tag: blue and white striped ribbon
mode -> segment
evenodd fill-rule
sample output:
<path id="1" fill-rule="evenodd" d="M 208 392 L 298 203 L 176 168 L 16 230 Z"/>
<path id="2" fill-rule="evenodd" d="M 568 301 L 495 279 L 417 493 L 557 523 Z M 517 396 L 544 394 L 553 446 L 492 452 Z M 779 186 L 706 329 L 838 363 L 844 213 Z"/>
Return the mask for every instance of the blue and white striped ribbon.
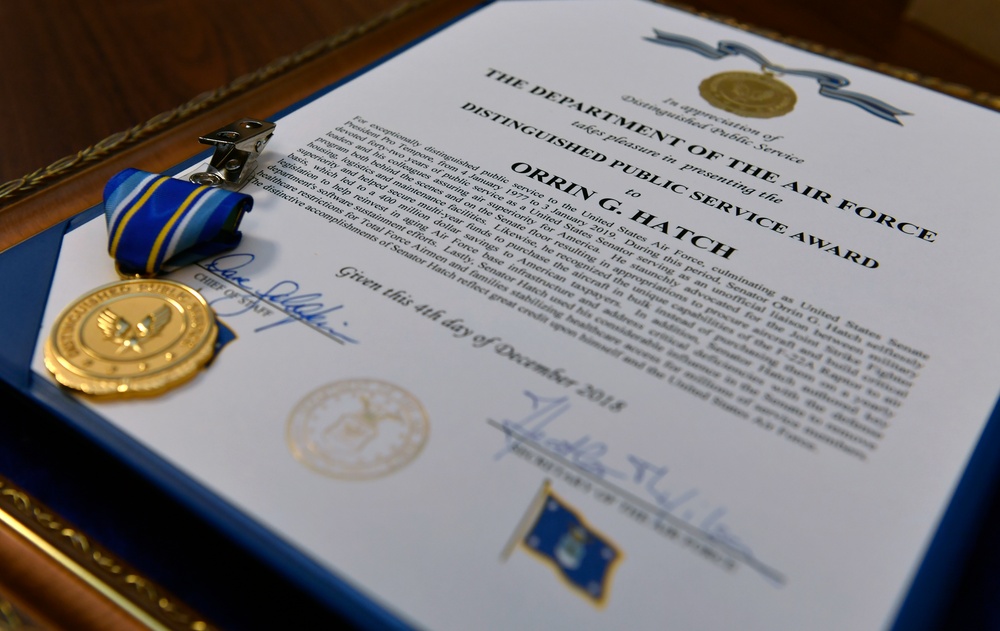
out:
<path id="1" fill-rule="evenodd" d="M 237 229 L 244 213 L 252 209 L 253 200 L 250 196 L 134 169 L 126 169 L 110 179 L 104 191 L 109 253 L 117 262 L 121 271 L 128 274 L 153 275 L 235 247 L 243 236 Z"/>

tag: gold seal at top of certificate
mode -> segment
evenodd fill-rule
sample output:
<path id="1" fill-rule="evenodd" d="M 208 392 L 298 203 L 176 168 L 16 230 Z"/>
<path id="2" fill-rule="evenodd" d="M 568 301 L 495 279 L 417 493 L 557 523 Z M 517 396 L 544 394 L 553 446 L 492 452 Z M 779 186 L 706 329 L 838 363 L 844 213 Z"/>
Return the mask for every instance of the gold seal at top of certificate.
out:
<path id="1" fill-rule="evenodd" d="M 716 74 L 704 80 L 699 87 L 699 92 L 704 99 L 714 106 L 740 116 L 756 118 L 771 118 L 785 115 L 792 111 L 797 99 L 795 92 L 786 84 L 777 79 L 770 73 L 758 73 L 739 71 L 734 71 Z"/>

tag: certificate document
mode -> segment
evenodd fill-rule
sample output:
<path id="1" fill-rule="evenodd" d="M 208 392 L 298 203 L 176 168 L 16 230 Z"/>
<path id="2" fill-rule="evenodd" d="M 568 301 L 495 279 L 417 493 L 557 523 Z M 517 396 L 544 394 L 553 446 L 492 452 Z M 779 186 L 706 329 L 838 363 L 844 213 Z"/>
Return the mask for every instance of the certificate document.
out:
<path id="1" fill-rule="evenodd" d="M 282 117 L 248 191 L 256 200 L 238 249 L 184 268 L 169 277 L 199 290 L 234 337 L 195 379 L 157 398 L 82 401 L 128 449 L 194 482 L 217 502 L 225 523 L 245 526 L 291 557 L 345 583 L 402 623 L 423 628 L 875 629 L 892 625 L 993 409 L 1000 385 L 997 249 L 996 113 L 676 10 L 645 2 L 539 0 L 492 3 Z M 59 312 L 80 293 L 115 279 L 100 219 L 66 234 L 41 333 L 43 342 Z"/>

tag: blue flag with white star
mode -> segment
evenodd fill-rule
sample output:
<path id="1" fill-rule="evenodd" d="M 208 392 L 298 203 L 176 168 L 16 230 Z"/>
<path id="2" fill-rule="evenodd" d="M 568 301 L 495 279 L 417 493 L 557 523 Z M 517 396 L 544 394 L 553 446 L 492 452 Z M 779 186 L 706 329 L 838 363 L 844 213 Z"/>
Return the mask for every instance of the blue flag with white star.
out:
<path id="1" fill-rule="evenodd" d="M 592 528 L 572 509 L 552 492 L 546 489 L 541 509 L 534 523 L 523 538 L 522 543 L 532 552 L 548 563 L 574 588 L 596 605 L 603 605 L 608 594 L 611 573 L 621 554 L 609 540 Z"/>

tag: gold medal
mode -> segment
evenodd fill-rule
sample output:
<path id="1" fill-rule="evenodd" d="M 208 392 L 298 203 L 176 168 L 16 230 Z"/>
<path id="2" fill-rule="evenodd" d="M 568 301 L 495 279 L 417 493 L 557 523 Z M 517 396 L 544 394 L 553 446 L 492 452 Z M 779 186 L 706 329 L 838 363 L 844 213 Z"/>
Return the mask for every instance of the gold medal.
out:
<path id="1" fill-rule="evenodd" d="M 217 148 L 207 171 L 194 174 L 186 181 L 137 169 L 126 169 L 113 176 L 104 189 L 104 208 L 108 231 L 108 250 L 120 275 L 134 278 L 102 286 L 83 296 L 59 315 L 44 346 L 44 364 L 60 384 L 92 396 L 155 395 L 189 380 L 214 357 L 220 330 L 215 315 L 200 293 L 184 285 L 154 278 L 159 273 L 238 246 L 242 235 L 238 229 L 243 215 L 251 210 L 254 198 L 237 191 L 251 179 L 260 153 L 273 134 L 275 124 L 246 118 L 198 139 Z"/>
<path id="2" fill-rule="evenodd" d="M 81 297 L 58 316 L 44 350 L 44 362 L 59 383 L 91 395 L 146 395 L 157 394 L 190 379 L 212 358 L 218 331 L 214 315 L 204 298 L 195 290 L 173 281 L 153 279 L 134 279 L 116 282 L 100 287 Z"/>
<path id="3" fill-rule="evenodd" d="M 786 84 L 780 81 L 770 74 L 738 71 L 732 71 L 714 75 L 704 80 L 699 87 L 700 95 L 713 106 L 740 116 L 758 118 L 770 118 L 784 115 L 792 111 L 797 100 L 795 92 Z"/>

